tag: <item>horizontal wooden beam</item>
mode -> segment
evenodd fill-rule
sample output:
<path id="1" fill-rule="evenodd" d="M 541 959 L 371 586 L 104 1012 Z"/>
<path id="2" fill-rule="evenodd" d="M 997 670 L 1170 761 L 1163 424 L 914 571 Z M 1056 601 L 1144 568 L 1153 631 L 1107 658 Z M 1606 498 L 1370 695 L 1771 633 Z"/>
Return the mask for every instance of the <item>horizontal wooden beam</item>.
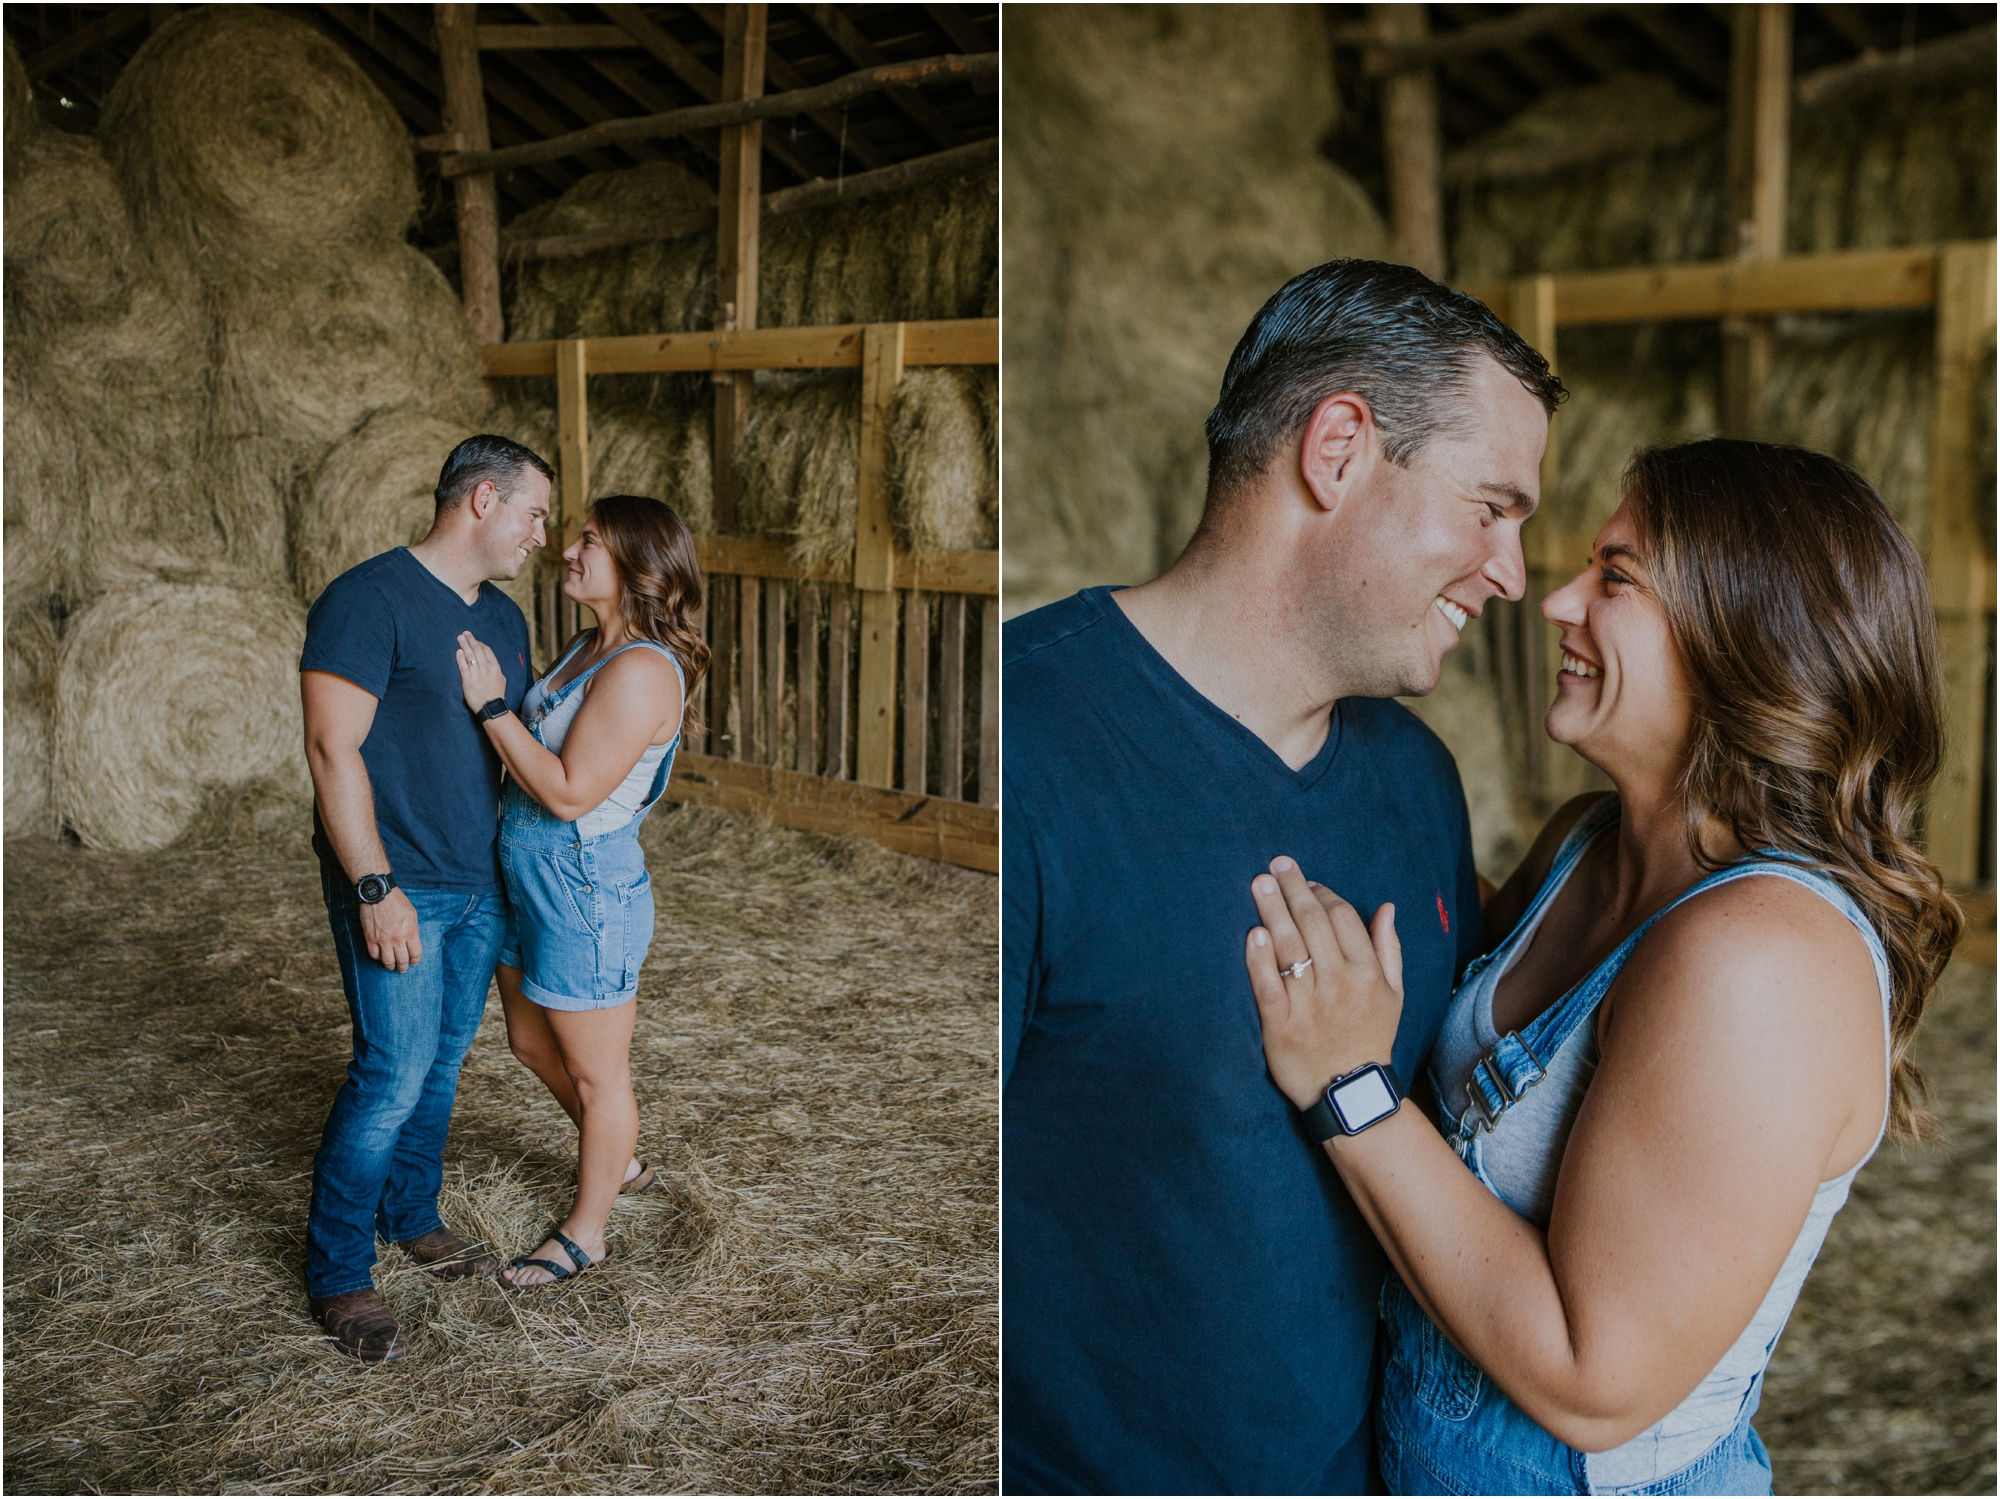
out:
<path id="1" fill-rule="evenodd" d="M 1885 87 L 1918 82 L 1932 83 L 1956 76 L 1992 78 L 1996 54 L 1996 25 L 1990 22 L 1897 52 L 1866 51 L 1859 57 L 1816 70 L 1798 80 L 1795 97 L 1802 106 L 1853 99 Z"/>
<path id="2" fill-rule="evenodd" d="M 1934 300 L 1937 245 L 1792 257 L 1764 262 L 1729 260 L 1555 276 L 1555 315 L 1558 326 L 1818 312 L 1930 307 Z M 1471 285 L 1465 290 L 1496 308 L 1505 308 L 1508 282 Z"/>
<path id="3" fill-rule="evenodd" d="M 861 836 L 897 851 L 991 873 L 998 873 L 998 809 L 965 802 L 903 793 L 772 767 L 684 752 L 679 755 L 664 799 L 762 816 L 780 825 L 820 834 Z"/>
<path id="4" fill-rule="evenodd" d="M 481 51 L 635 48 L 641 44 L 620 27 L 611 25 L 548 24 L 544 25 L 481 25 L 477 27 L 477 45 Z"/>
<path id="5" fill-rule="evenodd" d="M 442 176 L 453 177 L 498 171 L 573 156 L 610 144 L 667 137 L 804 114 L 836 107 L 890 88 L 931 86 L 997 75 L 998 53 L 954 55 L 869 68 L 811 88 L 729 102 L 705 104 L 648 116 L 605 121 L 571 133 L 513 148 L 443 157 L 438 165 Z"/>
<path id="6" fill-rule="evenodd" d="M 625 336 L 584 339 L 586 372 L 593 374 L 859 367 L 864 325 L 831 326 Z M 998 363 L 999 324 L 997 318 L 906 323 L 906 365 L 977 365 Z M 555 371 L 555 341 L 482 345 L 482 373 L 488 377 L 550 375 Z"/>
<path id="7" fill-rule="evenodd" d="M 762 211 L 768 215 L 798 212 L 866 198 L 998 161 L 998 138 L 980 141 L 834 181 L 817 179 L 763 196 Z M 701 211 L 653 221 L 571 234 L 518 239 L 502 234 L 502 256 L 513 262 L 581 257 L 620 247 L 715 232 L 719 220 L 715 211 Z"/>
<path id="8" fill-rule="evenodd" d="M 1623 4 L 1531 4 L 1500 20 L 1479 23 L 1416 40 L 1387 45 L 1356 30 L 1339 34 L 1335 40 L 1364 46 L 1371 55 L 1366 70 L 1375 75 L 1421 67 L 1497 49 L 1575 25 L 1602 14 L 1624 10 Z"/>
<path id="9" fill-rule="evenodd" d="M 81 27 L 63 40 L 53 44 L 26 61 L 25 70 L 29 79 L 36 79 L 62 68 L 133 29 L 149 24 L 150 8 L 145 5 L 112 5 L 107 14 Z"/>
<path id="10" fill-rule="evenodd" d="M 785 541 L 766 538 L 698 536 L 698 560 L 704 573 L 842 583 L 852 583 L 852 558 L 810 569 L 799 566 Z M 921 555 L 897 553 L 892 579 L 893 587 L 938 592 L 997 596 L 999 589 L 999 554 L 997 550 L 945 550 Z"/>

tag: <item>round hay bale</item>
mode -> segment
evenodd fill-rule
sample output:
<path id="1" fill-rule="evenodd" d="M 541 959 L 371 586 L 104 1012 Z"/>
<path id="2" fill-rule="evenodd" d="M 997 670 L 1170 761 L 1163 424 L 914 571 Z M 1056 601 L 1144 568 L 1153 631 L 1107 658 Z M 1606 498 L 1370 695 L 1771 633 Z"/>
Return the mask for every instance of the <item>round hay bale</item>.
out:
<path id="1" fill-rule="evenodd" d="M 304 613 L 292 598 L 276 591 L 155 583 L 107 596 L 68 624 L 57 674 L 53 795 L 57 813 L 89 848 L 134 852 L 159 849 L 173 842 L 198 814 L 208 791 L 265 780 L 306 795 L 310 787 L 303 756 L 297 666 L 304 639 Z"/>
<path id="2" fill-rule="evenodd" d="M 299 255 L 322 260 L 336 247 L 397 241 L 417 214 L 418 198 L 413 148 L 398 115 L 349 55 L 304 23 L 259 7 L 212 5 L 186 10 L 155 31 L 117 78 L 106 100 L 99 131 L 145 238 L 194 253 L 206 262 L 282 263 Z"/>
<path id="3" fill-rule="evenodd" d="M 623 405 L 591 408 L 589 424 L 590 490 L 593 498 L 618 493 L 651 496 L 673 506 L 695 534 L 711 533 L 713 511 L 712 412 L 682 405 L 655 407 Z"/>
<path id="4" fill-rule="evenodd" d="M 394 547 L 420 541 L 430 529 L 435 512 L 434 492 L 443 463 L 454 447 L 478 429 L 420 408 L 392 407 L 378 411 L 329 451 L 301 492 L 291 520 L 292 574 L 300 601 L 309 606 L 333 579 L 360 563 Z"/>
<path id="5" fill-rule="evenodd" d="M 846 371 L 803 373 L 758 372 L 754 396 L 740 435 L 737 455 L 738 527 L 740 534 L 790 539 L 793 556 L 804 567 L 836 566 L 852 554 L 855 532 L 861 399 L 859 375 Z"/>
<path id="6" fill-rule="evenodd" d="M 17 607 L 6 615 L 4 674 L 4 829 L 6 837 L 54 837 L 58 830 L 50 796 L 52 746 L 51 729 L 58 644 L 52 623 L 44 610 Z"/>
<path id="7" fill-rule="evenodd" d="M 78 545 L 85 516 L 78 424 L 59 392 L 43 381 L 28 382 L 27 374 L 31 361 L 23 348 L 22 326 L 10 318 L 4 364 L 4 444 L 0 444 L 0 460 L 4 460 L 4 564 L 6 597 L 16 608 L 74 590 Z"/>
<path id="8" fill-rule="evenodd" d="M 322 267 L 298 267 L 277 276 L 247 275 L 216 286 L 221 371 L 239 385 L 249 418 L 259 430 L 307 448 L 311 464 L 378 409 L 410 406 L 469 421 L 478 413 L 479 346 L 463 307 L 436 266 L 409 246 L 393 245 Z"/>
<path id="9" fill-rule="evenodd" d="M 115 308 L 129 291 L 137 262 L 126 209 L 114 174 L 98 142 L 37 123 L 25 127 L 10 124 L 6 148 L 4 236 L 4 259 L 10 343 L 22 318 L 42 328 L 71 319 L 100 316 Z"/>
<path id="10" fill-rule="evenodd" d="M 944 549 L 989 549 L 998 546 L 998 493 L 995 424 L 998 384 L 992 369 L 933 367 L 909 370 L 894 392 L 889 410 L 889 478 L 893 519 L 902 545 L 919 553 Z"/>

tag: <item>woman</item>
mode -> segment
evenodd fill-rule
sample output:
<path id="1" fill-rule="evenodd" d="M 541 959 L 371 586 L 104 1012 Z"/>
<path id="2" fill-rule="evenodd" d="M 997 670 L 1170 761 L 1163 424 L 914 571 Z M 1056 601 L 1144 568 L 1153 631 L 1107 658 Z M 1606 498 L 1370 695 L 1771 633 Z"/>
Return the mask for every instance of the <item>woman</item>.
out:
<path id="1" fill-rule="evenodd" d="M 1942 752 L 1935 629 L 1921 562 L 1866 481 L 1837 461 L 1795 449 L 1708 440 L 1637 456 L 1588 569 L 1542 604 L 1561 632 L 1563 666 L 1546 730 L 1609 774 L 1617 792 L 1579 798 L 1560 811 L 1485 914 L 1494 947 L 1467 970 L 1433 1053 L 1425 1108 L 1399 1106 L 1374 1072 L 1337 1091 L 1359 1133 L 1333 1135 L 1324 1148 L 1394 1266 L 1382 1299 L 1390 1352 L 1376 1424 L 1384 1479 L 1393 1492 L 1769 1493 L 1770 1463 L 1751 1424 L 1769 1355 L 1835 1211 L 1887 1128 L 1921 1134 L 1923 1081 L 1907 1054 L 1924 1005 L 1957 937 L 1961 918 L 1913 839 L 1917 810 Z M 1302 1110 L 1318 1103 L 1329 1082 L 1388 1059 L 1400 1012 L 1400 961 L 1391 906 L 1371 923 L 1281 857 L 1252 886 L 1261 919 L 1246 945 L 1271 1077 Z"/>
<path id="2" fill-rule="evenodd" d="M 529 688 L 517 718 L 503 709 L 504 677 L 492 651 L 468 633 L 461 636 L 458 660 L 466 702 L 478 714 L 508 773 L 501 809 L 500 852 L 511 912 L 498 972 L 511 1049 L 547 1086 L 580 1130 L 578 1185 L 572 1209 L 534 1253 L 517 1258 L 501 1280 L 515 1290 L 566 1279 L 606 1258 L 605 1224 L 617 1194 L 651 1185 L 653 1169 L 634 1157 L 638 1119 L 628 1071 L 637 979 L 653 934 L 654 902 L 637 835 L 639 824 L 665 788 L 680 738 L 685 702 L 707 668 L 710 653 L 695 624 L 703 594 L 693 538 L 673 508 L 651 498 L 615 495 L 596 501 L 566 558 L 565 596 L 593 610 L 599 627 L 580 634 L 546 676 Z"/>

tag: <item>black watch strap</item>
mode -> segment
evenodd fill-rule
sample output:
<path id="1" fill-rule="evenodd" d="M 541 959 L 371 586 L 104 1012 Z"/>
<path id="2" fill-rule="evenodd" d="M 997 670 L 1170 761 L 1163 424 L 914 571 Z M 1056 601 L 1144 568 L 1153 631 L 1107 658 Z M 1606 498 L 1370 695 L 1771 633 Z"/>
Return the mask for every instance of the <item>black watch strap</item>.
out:
<path id="1" fill-rule="evenodd" d="M 392 873 L 364 875 L 355 885 L 357 897 L 362 904 L 379 904 L 390 892 L 399 887 Z"/>
<path id="2" fill-rule="evenodd" d="M 1311 1107 L 1302 1111 L 1303 1118 L 1315 1141 L 1322 1144 L 1337 1136 L 1357 1134 L 1394 1113 L 1405 1093 L 1392 1065 L 1372 1063 L 1333 1080 Z M 1335 1107 L 1333 1096 L 1336 1090 L 1361 1080 L 1368 1074 L 1378 1074 L 1387 1092 L 1388 1107 L 1350 1124 Z M 1378 1110 L 1381 1102 L 1381 1090 L 1372 1089 Z"/>
<path id="3" fill-rule="evenodd" d="M 477 719 L 483 723 L 503 715 L 510 711 L 504 697 L 496 697 L 485 704 L 476 714 Z"/>

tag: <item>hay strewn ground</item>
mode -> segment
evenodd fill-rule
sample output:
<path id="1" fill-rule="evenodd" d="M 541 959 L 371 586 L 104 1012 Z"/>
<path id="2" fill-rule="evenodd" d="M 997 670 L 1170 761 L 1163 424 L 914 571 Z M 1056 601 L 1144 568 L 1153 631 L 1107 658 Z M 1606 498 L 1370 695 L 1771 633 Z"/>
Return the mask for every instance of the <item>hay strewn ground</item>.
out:
<path id="1" fill-rule="evenodd" d="M 1992 1494 L 1995 1490 L 1995 983 L 1990 895 L 1985 906 L 1984 966 L 1955 959 L 1928 1011 L 1916 1054 L 1936 1086 L 1936 1111 L 1948 1137 L 1944 1144 L 1904 1149 L 1888 1144 L 1859 1175 L 1772 1359 L 1757 1425 L 1770 1450 L 1779 1494 Z"/>
<path id="2" fill-rule="evenodd" d="M 389 1249 L 376 1277 L 413 1336 L 417 1357 L 385 1368 L 360 1368 L 327 1351 L 303 1307 L 303 1232 L 311 1153 L 347 1052 L 347 1019 L 296 803 L 214 805 L 190 841 L 152 857 L 121 857 L 20 839 L 6 845 L 6 1466 L 10 1492 L 990 1491 L 995 1470 L 995 885 L 989 877 L 695 808 L 662 809 L 646 830 L 661 914 L 633 1048 L 645 1154 L 663 1166 L 672 1190 L 613 1215 L 613 1262 L 557 1293 L 510 1298 L 490 1282 L 434 1287 Z M 496 1001 L 467 1063 L 447 1157 L 446 1218 L 517 1253 L 565 1208 L 573 1157 L 568 1121 L 508 1054 Z"/>

